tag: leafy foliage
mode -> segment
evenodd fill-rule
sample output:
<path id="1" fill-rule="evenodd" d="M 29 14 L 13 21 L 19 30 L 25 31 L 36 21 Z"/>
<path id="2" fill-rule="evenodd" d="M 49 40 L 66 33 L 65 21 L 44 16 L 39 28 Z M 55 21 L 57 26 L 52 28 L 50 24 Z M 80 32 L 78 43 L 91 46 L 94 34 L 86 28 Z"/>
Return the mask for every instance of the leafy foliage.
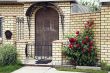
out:
<path id="1" fill-rule="evenodd" d="M 17 55 L 16 48 L 15 47 L 10 45 L 11 44 L 6 44 L 8 45 L 5 45 L 1 47 L 0 48 L 0 66 L 10 65 L 11 64 L 15 64 L 17 61 Z"/>
<path id="2" fill-rule="evenodd" d="M 100 4 L 99 0 L 91 0 L 94 2 L 89 2 L 84 0 L 80 0 L 80 3 L 85 6 L 87 6 L 92 10 L 90 11 L 96 12 L 94 11 L 99 11 L 100 9 Z"/>
<path id="3" fill-rule="evenodd" d="M 16 64 L 14 65 L 2 66 L 0 66 L 0 73 L 11 73 L 16 70 L 24 66 L 20 64 Z"/>
<path id="4" fill-rule="evenodd" d="M 84 31 L 81 33 L 80 34 L 78 30 L 76 33 L 76 36 L 74 37 L 68 38 L 69 40 L 69 45 L 68 46 L 64 46 L 64 49 L 63 50 L 68 59 L 71 61 L 71 64 L 85 66 L 93 66 L 97 64 L 97 50 L 95 44 L 94 40 L 93 42 L 94 38 L 94 32 L 92 30 L 94 22 L 93 20 L 89 20 L 85 25 Z"/>
<path id="5" fill-rule="evenodd" d="M 66 67 L 57 67 L 56 69 L 60 71 L 67 71 L 74 72 L 78 72 L 91 73 L 108 73 L 108 71 L 102 70 L 98 70 L 86 69 L 77 69 Z"/>
<path id="6" fill-rule="evenodd" d="M 105 62 L 101 62 L 101 69 L 103 70 L 110 71 L 110 65 L 106 65 L 108 64 Z"/>

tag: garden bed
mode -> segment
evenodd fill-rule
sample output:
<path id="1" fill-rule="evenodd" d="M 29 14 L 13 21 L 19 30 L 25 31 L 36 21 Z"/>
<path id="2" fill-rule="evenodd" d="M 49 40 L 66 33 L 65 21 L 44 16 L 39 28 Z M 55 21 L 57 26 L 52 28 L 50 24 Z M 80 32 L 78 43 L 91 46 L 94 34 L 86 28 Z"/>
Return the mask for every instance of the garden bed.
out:
<path id="1" fill-rule="evenodd" d="M 98 70 L 86 69 L 80 69 L 68 68 L 60 67 L 55 68 L 60 71 L 64 71 L 77 72 L 90 73 L 108 73 L 108 71 L 102 70 Z"/>
<path id="2" fill-rule="evenodd" d="M 86 69 L 97 70 L 101 70 L 101 67 L 93 66 L 80 66 L 68 65 L 60 65 L 62 66 L 58 65 L 60 66 L 56 66 L 54 67 L 62 68 L 66 68 L 79 69 Z"/>
<path id="3" fill-rule="evenodd" d="M 17 58 L 17 54 L 16 47 L 10 44 L 4 44 L 4 45 L 0 47 L 0 73 L 11 73 L 11 72 L 16 70 L 22 67 L 23 66 L 19 60 Z"/>
<path id="4" fill-rule="evenodd" d="M 101 70 L 101 67 L 89 66 L 76 66 L 76 69 L 88 69 L 97 70 Z"/>

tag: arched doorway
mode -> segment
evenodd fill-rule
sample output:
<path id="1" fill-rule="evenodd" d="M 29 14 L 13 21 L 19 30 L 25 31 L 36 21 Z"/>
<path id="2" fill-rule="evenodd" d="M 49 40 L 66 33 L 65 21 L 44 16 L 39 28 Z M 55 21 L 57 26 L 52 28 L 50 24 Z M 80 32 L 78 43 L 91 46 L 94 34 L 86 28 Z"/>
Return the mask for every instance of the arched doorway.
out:
<path id="1" fill-rule="evenodd" d="M 58 12 L 54 9 L 50 7 L 44 7 L 40 9 L 36 12 L 35 17 L 35 54 L 36 56 L 41 58 L 42 59 L 46 59 L 51 57 L 52 55 L 52 43 L 54 40 L 58 40 L 59 38 L 59 16 Z"/>

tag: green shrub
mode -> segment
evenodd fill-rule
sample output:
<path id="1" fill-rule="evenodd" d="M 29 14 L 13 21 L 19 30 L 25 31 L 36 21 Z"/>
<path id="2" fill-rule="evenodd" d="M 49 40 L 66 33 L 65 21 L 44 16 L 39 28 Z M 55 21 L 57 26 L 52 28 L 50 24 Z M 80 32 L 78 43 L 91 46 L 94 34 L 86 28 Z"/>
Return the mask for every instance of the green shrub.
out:
<path id="1" fill-rule="evenodd" d="M 108 64 L 105 62 L 101 62 L 101 69 L 103 70 L 110 71 L 110 65 L 106 65 Z"/>
<path id="2" fill-rule="evenodd" d="M 7 44 L 0 47 L 0 66 L 10 65 L 11 64 L 15 64 L 17 61 L 17 55 L 16 48 L 13 46 L 9 44 Z"/>

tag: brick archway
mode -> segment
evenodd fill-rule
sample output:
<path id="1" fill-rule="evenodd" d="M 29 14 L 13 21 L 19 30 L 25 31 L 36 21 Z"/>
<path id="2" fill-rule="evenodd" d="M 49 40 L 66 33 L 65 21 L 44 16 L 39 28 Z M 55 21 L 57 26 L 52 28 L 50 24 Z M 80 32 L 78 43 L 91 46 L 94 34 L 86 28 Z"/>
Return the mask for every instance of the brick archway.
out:
<path id="1" fill-rule="evenodd" d="M 40 3 L 35 3 L 30 6 L 27 10 L 26 12 L 27 20 L 28 27 L 29 31 L 29 40 L 30 38 L 30 32 L 31 28 L 30 30 L 31 25 L 30 20 L 31 22 L 31 17 L 33 13 L 36 9 L 40 9 L 38 8 L 40 5 L 41 8 L 45 7 L 49 7 L 53 8 L 58 12 L 60 20 L 62 20 L 59 22 L 61 22 L 63 34 L 62 32 L 63 36 L 64 34 L 64 16 L 63 11 L 60 9 L 61 8 L 56 5 L 52 3 L 48 2 L 42 2 Z"/>

